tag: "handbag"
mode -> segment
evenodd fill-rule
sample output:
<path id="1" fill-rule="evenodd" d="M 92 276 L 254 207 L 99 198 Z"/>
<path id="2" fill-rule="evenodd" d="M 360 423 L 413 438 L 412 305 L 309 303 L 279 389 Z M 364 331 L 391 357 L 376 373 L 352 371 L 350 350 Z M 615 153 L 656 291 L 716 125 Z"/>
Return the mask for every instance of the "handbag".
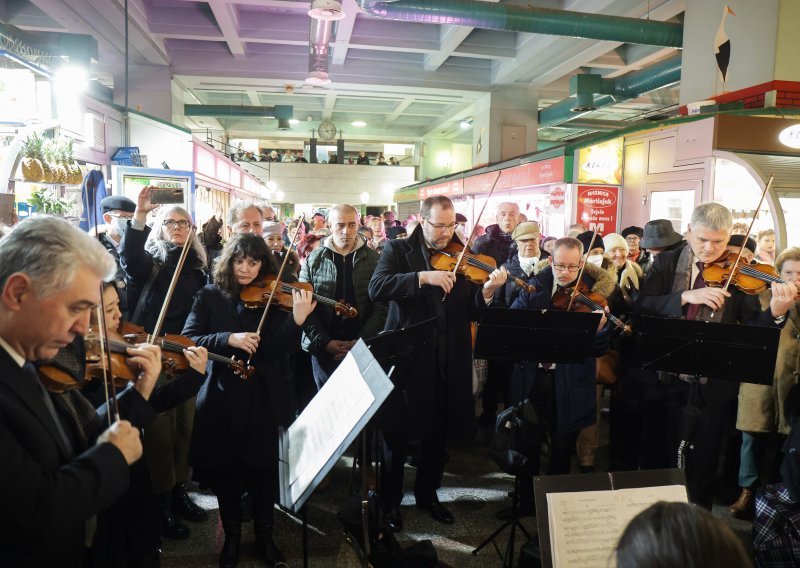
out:
<path id="1" fill-rule="evenodd" d="M 609 350 L 601 356 L 596 359 L 596 384 L 611 385 L 616 383 L 619 373 L 620 352 L 616 350 Z"/>

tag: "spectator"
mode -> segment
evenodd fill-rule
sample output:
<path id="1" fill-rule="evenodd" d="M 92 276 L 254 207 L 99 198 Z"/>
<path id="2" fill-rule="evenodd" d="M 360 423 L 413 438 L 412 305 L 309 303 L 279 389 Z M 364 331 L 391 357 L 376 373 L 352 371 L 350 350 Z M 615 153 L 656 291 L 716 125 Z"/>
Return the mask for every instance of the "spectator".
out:
<path id="1" fill-rule="evenodd" d="M 621 234 L 628 244 L 628 260 L 635 262 L 640 266 L 646 275 L 653 261 L 653 255 L 648 251 L 641 248 L 640 243 L 644 233 L 642 227 L 630 226 L 623 230 Z"/>
<path id="2" fill-rule="evenodd" d="M 390 157 L 389 160 L 389 165 L 394 166 L 395 166 L 399 165 L 399 161 L 395 160 L 395 158 L 394 157 Z"/>
<path id="3" fill-rule="evenodd" d="M 542 258 L 546 258 L 551 256 L 556 239 L 556 237 L 550 236 L 544 238 L 541 244 Z"/>
<path id="4" fill-rule="evenodd" d="M 517 204 L 512 202 L 503 202 L 497 205 L 496 223 L 487 227 L 485 235 L 476 239 L 472 248 L 474 253 L 486 254 L 494 258 L 498 267 L 508 259 L 510 254 L 515 247 L 511 234 L 519 223 L 519 208 Z"/>
<path id="5" fill-rule="evenodd" d="M 394 226 L 389 228 L 386 232 L 387 239 L 391 240 L 398 239 L 402 239 L 407 238 L 407 228 L 400 226 Z"/>
<path id="6" fill-rule="evenodd" d="M 284 243 L 282 235 L 283 229 L 280 223 L 271 222 L 264 225 L 263 236 L 268 246 L 274 255 L 279 268 L 282 264 L 285 256 L 289 255 L 282 277 L 285 280 L 296 280 L 300 270 L 300 259 L 297 252 L 289 249 Z M 290 273 L 294 278 L 289 277 Z"/>
<path id="7" fill-rule="evenodd" d="M 359 156 L 356 163 L 359 165 L 369 165 L 370 163 L 369 159 L 364 151 L 360 151 Z"/>
<path id="8" fill-rule="evenodd" d="M 384 224 L 380 217 L 374 217 L 370 222 L 370 229 L 372 230 L 373 236 L 371 243 L 373 249 L 379 252 L 381 251 L 386 241 L 385 230 Z"/>
<path id="9" fill-rule="evenodd" d="M 396 215 L 394 211 L 390 209 L 387 210 L 381 213 L 381 217 L 386 221 L 387 220 L 392 222 L 393 224 L 396 219 Z"/>
<path id="10" fill-rule="evenodd" d="M 298 152 L 296 155 L 295 159 L 295 163 L 308 163 L 308 161 L 304 156 L 303 154 Z"/>
<path id="11" fill-rule="evenodd" d="M 681 234 L 676 232 L 670 220 L 662 219 L 656 219 L 646 223 L 643 231 L 643 235 L 639 243 L 640 247 L 647 249 L 654 257 L 662 252 L 674 250 L 680 248 L 686 244 Z M 644 271 L 648 274 L 650 266 Z"/>
<path id="12" fill-rule="evenodd" d="M 286 150 L 283 155 L 281 161 L 285 163 L 290 163 L 294 161 L 292 154 L 289 150 Z"/>
<path id="13" fill-rule="evenodd" d="M 297 251 L 301 262 L 301 265 L 311 252 L 320 246 L 322 239 L 319 235 L 310 234 L 302 237 L 297 247 Z"/>
<path id="14" fill-rule="evenodd" d="M 235 234 L 252 233 L 258 236 L 262 236 L 262 227 L 264 220 L 264 215 L 262 209 L 253 203 L 240 202 L 229 208 L 227 217 L 228 235 Z"/>
<path id="15" fill-rule="evenodd" d="M 380 156 L 377 161 L 376 165 L 381 166 L 387 166 L 390 164 L 387 164 L 383 156 Z"/>
<path id="16" fill-rule="evenodd" d="M 586 231 L 586 229 L 584 225 L 580 223 L 576 223 L 571 225 L 567 233 L 567 237 L 575 237 L 579 234 Z"/>
<path id="17" fill-rule="evenodd" d="M 269 157 L 269 161 L 272 162 L 279 162 L 281 161 L 280 157 L 277 152 L 277 151 L 274 150 L 270 152 Z"/>
<path id="18" fill-rule="evenodd" d="M 757 246 L 757 250 L 755 258 L 758 262 L 773 265 L 775 261 L 776 250 L 775 233 L 773 229 L 766 229 L 758 233 L 756 238 Z"/>
<path id="19" fill-rule="evenodd" d="M 311 229 L 312 231 L 316 231 L 327 228 L 326 218 L 324 214 L 320 212 L 315 212 L 312 218 L 313 225 Z"/>

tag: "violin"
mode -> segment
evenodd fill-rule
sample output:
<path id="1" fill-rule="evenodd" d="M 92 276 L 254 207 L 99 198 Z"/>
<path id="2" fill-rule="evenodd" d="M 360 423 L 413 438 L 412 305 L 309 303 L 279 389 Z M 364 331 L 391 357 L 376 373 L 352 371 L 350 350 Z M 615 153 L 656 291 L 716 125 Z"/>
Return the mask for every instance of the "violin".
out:
<path id="1" fill-rule="evenodd" d="M 188 360 L 182 351 L 197 344 L 187 337 L 176 334 L 165 334 L 156 338 L 152 343 L 162 348 L 162 368 L 168 376 L 173 376 L 185 370 L 190 366 Z M 134 344 L 151 342 L 152 336 L 144 331 L 143 327 L 127 322 L 120 322 L 119 335 L 126 347 Z M 223 363 L 233 370 L 235 374 L 243 379 L 249 379 L 256 370 L 252 365 L 248 365 L 234 357 L 229 358 L 209 352 L 208 359 L 212 361 Z M 115 345 L 111 343 L 112 350 Z"/>
<path id="2" fill-rule="evenodd" d="M 274 301 L 279 308 L 289 311 L 293 310 L 293 292 L 301 290 L 312 292 L 312 297 L 318 302 L 332 307 L 337 315 L 347 318 L 355 318 L 358 314 L 358 310 L 345 302 L 332 300 L 314 293 L 312 284 L 303 282 L 287 283 L 276 279 L 275 275 L 268 275 L 260 280 L 256 280 L 243 288 L 239 296 L 246 308 L 262 308 L 266 306 L 270 296 L 274 289 Z"/>
<path id="3" fill-rule="evenodd" d="M 581 282 L 576 291 L 574 287 L 559 288 L 553 296 L 551 305 L 552 309 L 568 311 L 585 312 L 603 311 L 609 321 L 626 335 L 630 335 L 631 331 L 630 326 L 606 310 L 608 307 L 607 299 L 598 293 L 589 291 L 588 287 L 585 283 Z M 572 300 L 572 307 L 569 306 Z"/>
<path id="4" fill-rule="evenodd" d="M 746 294 L 755 295 L 765 291 L 771 282 L 785 283 L 774 267 L 768 264 L 747 264 L 740 262 L 734 267 L 738 254 L 730 252 L 720 259 L 705 266 L 702 276 L 708 287 L 723 287 L 725 282 L 730 280 L 730 284 Z"/>
<path id="5" fill-rule="evenodd" d="M 77 339 L 69 346 L 60 351 L 56 357 L 38 366 L 37 370 L 43 385 L 48 391 L 61 394 L 76 388 L 81 388 L 96 378 L 104 378 L 104 367 L 117 388 L 123 388 L 138 376 L 138 370 L 130 367 L 127 362 L 127 349 L 130 345 L 117 332 L 109 332 L 106 336 L 111 354 L 110 364 L 104 365 L 105 355 L 100 337 L 96 329 L 91 329 L 83 339 Z"/>
<path id="6" fill-rule="evenodd" d="M 464 276 L 471 282 L 482 285 L 488 280 L 489 276 L 497 267 L 495 259 L 487 255 L 472 253 L 467 250 L 458 266 L 458 273 Z M 434 269 L 452 272 L 465 246 L 460 243 L 452 240 L 445 248 L 432 251 L 430 262 Z M 513 281 L 515 285 L 529 293 L 535 292 L 535 288 L 520 278 L 509 275 L 509 279 Z"/>

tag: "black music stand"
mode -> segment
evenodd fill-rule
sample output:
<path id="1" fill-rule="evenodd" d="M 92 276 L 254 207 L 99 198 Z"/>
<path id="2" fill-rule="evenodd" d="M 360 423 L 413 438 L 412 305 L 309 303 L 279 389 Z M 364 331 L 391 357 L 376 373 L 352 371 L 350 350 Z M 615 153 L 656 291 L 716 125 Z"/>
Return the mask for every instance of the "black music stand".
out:
<path id="1" fill-rule="evenodd" d="M 777 327 L 731 324 L 655 317 L 641 315 L 636 317 L 634 327 L 637 331 L 636 342 L 641 356 L 642 368 L 687 375 L 690 383 L 689 401 L 683 411 L 684 417 L 677 460 L 677 467 L 684 467 L 685 450 L 690 444 L 699 426 L 702 414 L 697 406 L 700 378 L 705 377 L 724 380 L 769 385 L 773 382 L 780 331 Z"/>
<path id="2" fill-rule="evenodd" d="M 530 360 L 557 363 L 580 362 L 586 358 L 600 320 L 600 314 L 581 312 L 571 312 L 555 310 L 539 310 L 496 308 L 488 308 L 484 312 L 479 324 L 475 348 L 475 357 L 482 359 L 504 359 L 516 361 Z"/>
<path id="3" fill-rule="evenodd" d="M 491 308 L 486 310 L 479 324 L 475 348 L 475 357 L 486 359 L 505 359 L 515 361 L 541 361 L 558 364 L 575 363 L 583 361 L 588 357 L 601 317 L 600 313 L 573 312 L 549 310 Z M 473 556 L 491 543 L 503 561 L 503 568 L 513 568 L 516 529 L 518 528 L 530 539 L 530 535 L 520 522 L 517 512 L 517 502 L 520 468 L 496 459 L 499 466 L 506 472 L 515 476 L 514 491 L 510 493 L 512 500 L 512 517 L 505 522 L 472 551 Z M 506 528 L 511 528 L 504 555 L 494 541 Z"/>

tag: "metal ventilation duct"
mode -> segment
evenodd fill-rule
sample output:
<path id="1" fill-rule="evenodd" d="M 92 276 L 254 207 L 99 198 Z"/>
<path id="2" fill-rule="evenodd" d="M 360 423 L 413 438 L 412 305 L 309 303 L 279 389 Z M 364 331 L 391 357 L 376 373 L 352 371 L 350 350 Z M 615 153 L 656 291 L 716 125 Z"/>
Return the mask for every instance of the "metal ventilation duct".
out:
<path id="1" fill-rule="evenodd" d="M 478 28 L 584 38 L 637 44 L 676 47 L 682 47 L 683 24 L 587 13 L 494 3 L 476 0 L 355 0 L 365 12 L 382 18 L 423 23 L 460 25 Z"/>
<path id="2" fill-rule="evenodd" d="M 328 71 L 330 56 L 330 49 L 329 45 L 333 39 L 333 21 L 310 18 L 310 25 L 309 48 L 309 74 L 306 82 L 314 84 L 325 84 L 330 83 Z"/>
<path id="3" fill-rule="evenodd" d="M 539 114 L 538 127 L 542 128 L 556 126 L 587 114 L 587 110 L 575 111 L 576 107 L 592 102 L 587 106 L 593 110 L 636 98 L 648 92 L 680 82 L 682 55 L 679 53 L 660 62 L 635 72 L 613 79 L 602 79 L 598 78 L 594 81 L 588 81 L 587 84 L 595 84 L 596 88 L 591 92 L 576 91 L 577 97 L 570 97 L 541 110 Z M 572 83 L 581 86 L 581 81 L 577 81 Z"/>
<path id="4" fill-rule="evenodd" d="M 192 104 L 184 104 L 184 116 L 203 117 L 234 118 L 273 118 L 278 120 L 278 130 L 289 130 L 289 121 L 293 116 L 293 106 L 289 105 L 261 106 L 212 105 Z"/>

